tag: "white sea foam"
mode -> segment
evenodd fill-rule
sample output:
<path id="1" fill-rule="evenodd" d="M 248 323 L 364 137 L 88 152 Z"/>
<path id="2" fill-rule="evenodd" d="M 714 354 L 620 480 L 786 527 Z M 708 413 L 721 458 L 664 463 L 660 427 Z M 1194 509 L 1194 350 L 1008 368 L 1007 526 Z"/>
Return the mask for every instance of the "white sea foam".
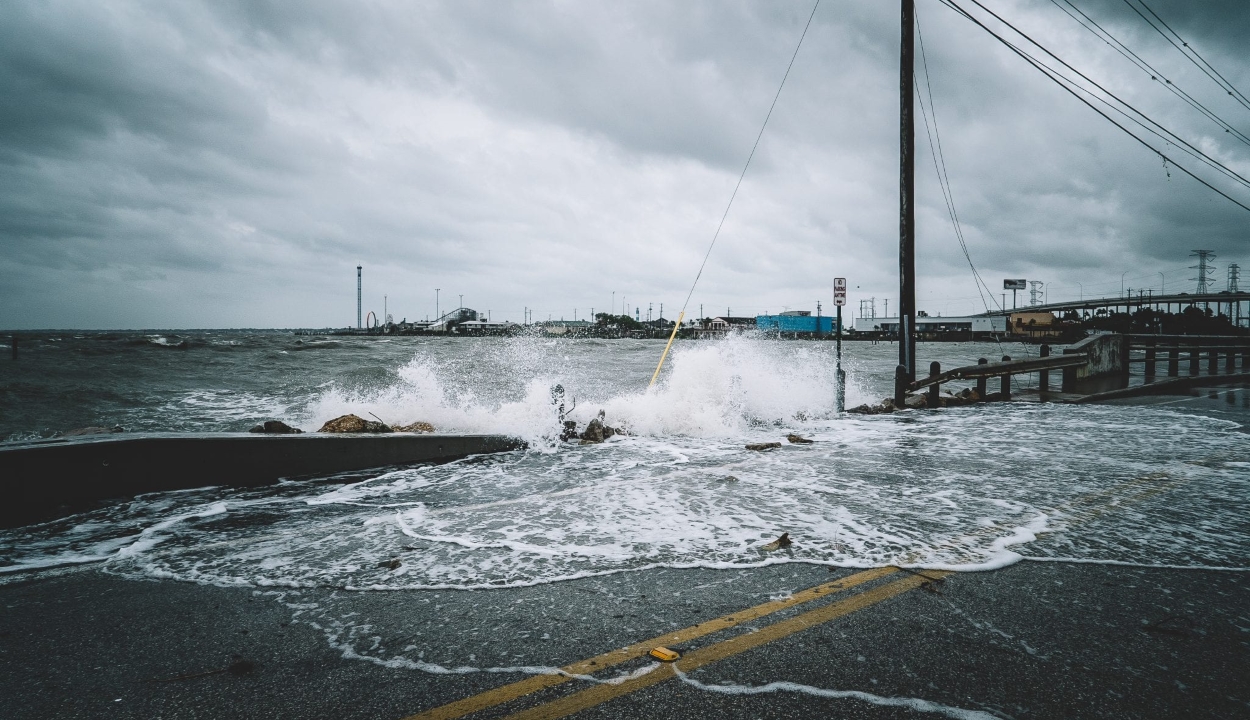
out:
<path id="1" fill-rule="evenodd" d="M 858 568 L 889 564 L 962 570 L 990 570 L 1029 557 L 1084 558 L 1183 566 L 1244 567 L 1250 564 L 1243 519 L 1250 510 L 1250 475 L 1243 466 L 1250 442 L 1236 423 L 1158 408 L 1004 405 L 872 417 L 832 415 L 832 349 L 829 344 L 787 343 L 744 337 L 679 346 L 657 390 L 644 390 L 655 358 L 652 345 L 518 339 L 479 345 L 473 354 L 441 352 L 436 344 L 419 345 L 413 358 L 359 386 L 328 383 L 306 402 L 283 402 L 291 420 L 310 428 L 341 412 L 375 413 L 389 422 L 431 421 L 441 430 L 508 432 L 529 439 L 531 450 L 404 469 L 344 486 L 302 481 L 256 490 L 217 489 L 149 495 L 67 521 L 0 533 L 0 568 L 10 571 L 101 559 L 110 572 L 232 585 L 369 589 L 515 587 L 659 567 L 743 568 L 791 562 Z M 550 388 L 559 382 L 580 423 L 605 410 L 610 424 L 625 425 L 632 434 L 589 447 L 558 443 Z M 854 404 L 882 386 L 863 357 L 851 363 Z M 789 549 L 767 554 L 758 548 L 786 531 L 795 542 Z M 746 451 L 745 442 L 783 440 L 783 448 L 763 453 Z M 789 431 L 817 440 L 813 445 L 784 444 Z M 205 407 L 228 404 L 212 393 L 195 396 Z"/>
<path id="2" fill-rule="evenodd" d="M 939 714 L 959 720 L 998 720 L 998 716 L 991 713 L 955 707 L 918 698 L 904 697 L 887 697 L 861 691 L 827 689 L 786 681 L 771 682 L 764 685 L 754 686 L 731 683 L 723 684 L 707 684 L 694 679 L 675 666 L 674 671 L 678 678 L 688 685 L 704 691 L 728 695 L 752 695 L 787 692 L 834 699 L 853 699 L 879 706 L 905 708 L 918 712 Z"/>

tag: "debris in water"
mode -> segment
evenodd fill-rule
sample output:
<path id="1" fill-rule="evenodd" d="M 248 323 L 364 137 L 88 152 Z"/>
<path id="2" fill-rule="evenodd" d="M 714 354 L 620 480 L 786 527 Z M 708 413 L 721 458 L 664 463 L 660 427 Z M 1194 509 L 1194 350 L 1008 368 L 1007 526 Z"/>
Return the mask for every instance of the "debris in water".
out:
<path id="1" fill-rule="evenodd" d="M 786 436 L 787 441 L 792 444 L 812 444 L 814 441 L 793 433 Z"/>
<path id="2" fill-rule="evenodd" d="M 779 538 L 761 547 L 761 550 L 768 551 L 775 551 L 781 549 L 790 547 L 792 543 L 787 532 L 782 534 Z"/>
<path id="3" fill-rule="evenodd" d="M 781 442 L 769 442 L 767 443 L 753 443 L 745 445 L 746 449 L 754 451 L 762 451 L 781 447 Z"/>

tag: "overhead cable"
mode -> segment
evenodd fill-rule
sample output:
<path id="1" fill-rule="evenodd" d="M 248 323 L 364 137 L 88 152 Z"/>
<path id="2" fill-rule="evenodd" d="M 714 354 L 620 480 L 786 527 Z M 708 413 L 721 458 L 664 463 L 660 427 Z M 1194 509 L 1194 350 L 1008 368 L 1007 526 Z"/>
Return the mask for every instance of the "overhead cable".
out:
<path id="1" fill-rule="evenodd" d="M 1230 96 L 1250 111 L 1250 100 L 1234 86 L 1169 26 L 1142 0 L 1137 0 L 1171 35 L 1167 33 L 1148 18 L 1129 0 L 1123 1 L 1163 37 Z"/>
<path id="2" fill-rule="evenodd" d="M 1157 82 L 1223 129 L 1225 133 L 1230 134 L 1245 145 L 1250 146 L 1250 137 L 1238 129 L 1178 86 L 1169 78 L 1165 76 L 1069 0 L 1050 0 L 1053 4 L 1079 24 L 1151 77 L 1153 81 Z M 1073 11 L 1081 16 L 1074 15 Z"/>
<path id="3" fill-rule="evenodd" d="M 976 25 L 1014 52 L 1040 72 L 1094 111 L 1162 159 L 1204 186 L 1250 213 L 1250 207 L 1227 194 L 1189 170 L 1111 117 L 1080 95 L 1069 85 L 1072 81 L 1047 66 L 1028 53 L 995 32 L 952 0 L 938 0 Z"/>

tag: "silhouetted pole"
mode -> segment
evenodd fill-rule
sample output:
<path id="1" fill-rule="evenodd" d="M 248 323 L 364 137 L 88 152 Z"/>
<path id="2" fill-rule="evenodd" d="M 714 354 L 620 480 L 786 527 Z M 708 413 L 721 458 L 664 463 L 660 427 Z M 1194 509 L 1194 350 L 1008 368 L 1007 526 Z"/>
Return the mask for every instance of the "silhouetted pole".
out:
<path id="1" fill-rule="evenodd" d="M 900 275 L 899 326 L 899 365 L 904 368 L 907 383 L 914 382 L 916 362 L 915 353 L 915 269 L 914 262 L 915 228 L 914 201 L 914 129 L 913 104 L 914 0 L 902 0 L 901 5 L 900 111 L 900 238 L 899 253 Z M 900 395 L 900 389 L 896 389 L 896 396 Z"/>
<path id="2" fill-rule="evenodd" d="M 842 367 L 841 361 L 842 333 L 842 305 L 837 305 L 836 310 L 837 314 L 836 319 L 836 377 L 837 389 L 836 408 L 839 413 L 845 412 L 845 404 L 846 374 Z"/>

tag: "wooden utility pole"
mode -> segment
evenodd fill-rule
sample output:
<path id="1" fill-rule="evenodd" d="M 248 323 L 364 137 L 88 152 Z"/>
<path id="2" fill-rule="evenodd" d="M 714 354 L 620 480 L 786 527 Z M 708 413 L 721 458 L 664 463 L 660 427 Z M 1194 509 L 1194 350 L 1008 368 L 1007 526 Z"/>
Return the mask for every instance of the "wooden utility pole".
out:
<path id="1" fill-rule="evenodd" d="M 915 352 L 915 225 L 914 202 L 914 120 L 913 116 L 914 38 L 914 0 L 901 0 L 900 121 L 900 238 L 899 253 L 900 275 L 899 328 L 899 365 L 904 368 L 907 382 L 914 382 L 916 365 Z"/>

